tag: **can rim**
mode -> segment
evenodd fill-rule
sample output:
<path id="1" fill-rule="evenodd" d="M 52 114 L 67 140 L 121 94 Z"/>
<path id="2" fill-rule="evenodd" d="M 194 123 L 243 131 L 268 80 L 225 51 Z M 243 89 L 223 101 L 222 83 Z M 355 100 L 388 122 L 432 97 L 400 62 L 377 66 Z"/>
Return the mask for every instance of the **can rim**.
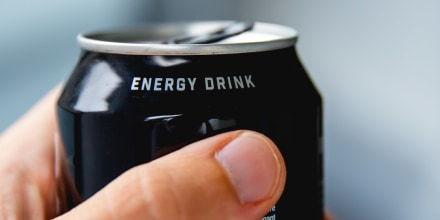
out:
<path id="1" fill-rule="evenodd" d="M 260 22 L 255 22 L 251 32 L 254 34 L 270 34 L 271 38 L 255 40 L 245 40 L 241 39 L 236 42 L 227 42 L 208 44 L 166 44 L 161 42 L 167 38 L 174 37 L 178 35 L 190 35 L 208 31 L 235 21 L 198 21 L 196 22 L 174 22 L 156 23 L 120 28 L 116 28 L 78 34 L 77 39 L 78 43 L 83 50 L 106 53 L 137 55 L 202 55 L 231 54 L 257 52 L 280 49 L 294 46 L 298 37 L 297 30 L 286 26 L 270 23 Z"/>

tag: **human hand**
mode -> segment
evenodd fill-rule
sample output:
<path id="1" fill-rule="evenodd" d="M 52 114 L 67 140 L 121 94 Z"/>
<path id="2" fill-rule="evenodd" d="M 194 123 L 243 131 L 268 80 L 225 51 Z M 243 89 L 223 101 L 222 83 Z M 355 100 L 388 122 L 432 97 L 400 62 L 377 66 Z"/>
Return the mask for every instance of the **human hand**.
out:
<path id="1" fill-rule="evenodd" d="M 227 219 L 253 220 L 261 218 L 278 200 L 284 188 L 286 171 L 282 156 L 273 142 L 261 134 L 249 131 L 234 131 L 225 133 L 191 144 L 182 149 L 150 162 L 130 169 L 93 196 L 68 212 L 64 212 L 66 190 L 69 190 L 68 172 L 62 147 L 58 144 L 55 106 L 61 87 L 58 87 L 52 91 L 26 114 L 0 136 L 0 219 L 49 219 L 58 216 L 56 220 L 69 219 Z"/>

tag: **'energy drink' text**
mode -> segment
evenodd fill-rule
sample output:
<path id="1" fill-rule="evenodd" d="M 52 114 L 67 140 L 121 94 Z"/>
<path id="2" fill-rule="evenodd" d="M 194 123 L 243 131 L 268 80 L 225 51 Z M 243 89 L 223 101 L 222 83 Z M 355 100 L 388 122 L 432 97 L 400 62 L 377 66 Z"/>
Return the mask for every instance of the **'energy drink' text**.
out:
<path id="1" fill-rule="evenodd" d="M 197 88 L 202 88 L 207 91 L 212 90 L 223 90 L 244 89 L 255 88 L 256 86 L 252 79 L 252 75 L 240 75 L 238 76 L 225 76 L 209 77 L 205 77 L 201 79 L 195 77 L 191 78 L 187 78 L 181 77 L 177 78 L 165 77 L 167 78 L 159 77 L 133 77 L 130 89 L 133 91 L 171 91 L 193 91 Z M 199 83 L 203 83 L 202 87 L 195 86 Z"/>

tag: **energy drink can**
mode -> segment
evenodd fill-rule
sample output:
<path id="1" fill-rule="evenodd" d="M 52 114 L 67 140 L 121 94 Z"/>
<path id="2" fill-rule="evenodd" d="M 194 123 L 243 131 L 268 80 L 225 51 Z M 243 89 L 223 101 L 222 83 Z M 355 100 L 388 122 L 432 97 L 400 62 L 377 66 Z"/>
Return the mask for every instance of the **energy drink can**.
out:
<path id="1" fill-rule="evenodd" d="M 296 216 L 304 216 L 308 219 L 323 220 L 322 113 L 322 98 L 298 57 L 295 45 L 298 37 L 296 30 L 282 25 L 259 22 L 213 21 L 165 23 L 95 32 L 78 35 L 78 42 L 81 48 L 80 58 L 65 86 L 58 103 L 57 110 L 61 135 L 76 188 L 83 199 L 87 199 L 123 172 L 137 165 L 148 162 L 193 142 L 222 132 L 239 129 L 249 129 L 264 133 L 276 143 L 284 157 L 287 168 L 287 181 L 282 197 L 263 219 L 291 219 Z"/>

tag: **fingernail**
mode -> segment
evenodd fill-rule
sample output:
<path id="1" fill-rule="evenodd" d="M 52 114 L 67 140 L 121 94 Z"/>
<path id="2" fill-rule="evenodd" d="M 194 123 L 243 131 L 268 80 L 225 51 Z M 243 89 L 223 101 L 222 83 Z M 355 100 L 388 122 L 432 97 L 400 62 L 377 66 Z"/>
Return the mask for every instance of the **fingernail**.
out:
<path id="1" fill-rule="evenodd" d="M 245 132 L 232 141 L 216 154 L 216 158 L 225 169 L 234 187 L 239 198 L 242 203 L 248 203 L 260 201 L 272 195 L 279 180 L 281 169 L 280 161 L 277 156 L 273 151 L 271 147 L 271 142 L 253 132 Z"/>

